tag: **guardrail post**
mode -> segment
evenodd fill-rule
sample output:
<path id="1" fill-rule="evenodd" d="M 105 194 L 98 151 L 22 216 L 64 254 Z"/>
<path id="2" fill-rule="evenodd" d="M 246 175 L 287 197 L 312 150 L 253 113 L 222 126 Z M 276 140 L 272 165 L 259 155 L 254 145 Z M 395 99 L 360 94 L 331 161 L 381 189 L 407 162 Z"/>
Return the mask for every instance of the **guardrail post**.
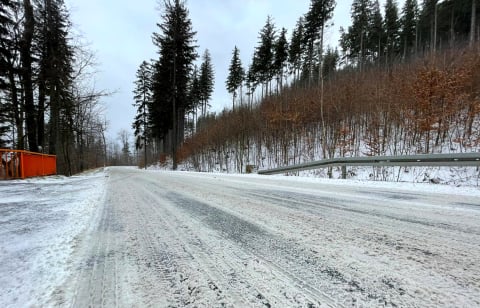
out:
<path id="1" fill-rule="evenodd" d="M 342 165 L 341 169 L 342 173 L 342 179 L 346 179 L 347 177 L 347 170 L 346 165 Z"/>

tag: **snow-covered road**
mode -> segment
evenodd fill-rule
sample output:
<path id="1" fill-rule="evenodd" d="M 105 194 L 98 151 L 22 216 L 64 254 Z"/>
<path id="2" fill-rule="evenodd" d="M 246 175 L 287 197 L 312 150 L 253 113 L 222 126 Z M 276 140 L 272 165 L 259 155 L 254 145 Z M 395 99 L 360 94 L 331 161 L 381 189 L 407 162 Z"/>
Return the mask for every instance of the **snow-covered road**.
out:
<path id="1" fill-rule="evenodd" d="M 297 178 L 144 171 L 128 168 L 110 168 L 104 180 L 106 191 L 97 207 L 90 212 L 84 229 L 75 238 L 75 244 L 64 267 L 65 279 L 50 293 L 50 298 L 44 302 L 50 305 L 82 307 L 204 307 L 248 307 L 252 306 L 285 307 L 399 306 L 404 307 L 480 307 L 480 193 L 474 188 L 467 191 L 460 188 L 431 189 L 429 185 L 367 184 L 306 180 Z M 11 267 L 0 266 L 1 275 Z"/>

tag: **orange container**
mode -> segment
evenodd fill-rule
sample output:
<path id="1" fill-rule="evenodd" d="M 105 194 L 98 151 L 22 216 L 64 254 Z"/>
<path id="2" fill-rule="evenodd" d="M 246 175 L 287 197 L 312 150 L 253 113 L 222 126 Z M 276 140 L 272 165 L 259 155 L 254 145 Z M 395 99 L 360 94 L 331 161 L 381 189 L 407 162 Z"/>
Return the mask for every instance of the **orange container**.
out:
<path id="1" fill-rule="evenodd" d="M 56 174 L 56 155 L 49 155 L 21 150 L 0 149 L 1 164 L 0 169 L 0 179 L 24 179 L 30 177 L 52 175 Z"/>

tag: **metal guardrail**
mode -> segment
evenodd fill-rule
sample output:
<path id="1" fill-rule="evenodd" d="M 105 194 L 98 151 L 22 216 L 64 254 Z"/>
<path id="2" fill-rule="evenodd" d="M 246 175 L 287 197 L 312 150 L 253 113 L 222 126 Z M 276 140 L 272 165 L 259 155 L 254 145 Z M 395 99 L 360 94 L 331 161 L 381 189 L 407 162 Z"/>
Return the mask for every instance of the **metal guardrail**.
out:
<path id="1" fill-rule="evenodd" d="M 319 168 L 324 168 L 340 166 L 344 167 L 349 166 L 480 166 L 480 153 L 458 153 L 456 154 L 435 154 L 415 155 L 393 156 L 379 156 L 334 158 L 288 166 L 265 170 L 259 170 L 257 174 L 268 175 L 277 174 L 294 171 L 301 171 Z"/>

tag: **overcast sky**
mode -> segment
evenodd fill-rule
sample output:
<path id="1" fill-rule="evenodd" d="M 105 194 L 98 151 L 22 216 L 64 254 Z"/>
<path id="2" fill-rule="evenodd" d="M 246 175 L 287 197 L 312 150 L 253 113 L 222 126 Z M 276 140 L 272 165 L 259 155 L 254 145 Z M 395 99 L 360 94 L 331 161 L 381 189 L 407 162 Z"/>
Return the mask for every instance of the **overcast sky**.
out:
<path id="1" fill-rule="evenodd" d="M 143 60 L 157 59 L 157 49 L 152 42 L 152 33 L 159 31 L 156 23 L 162 23 L 158 0 L 65 0 L 76 33 L 80 33 L 90 45 L 90 49 L 95 52 L 99 66 L 96 81 L 96 89 L 116 92 L 111 96 L 103 99 L 106 109 L 106 117 L 109 124 L 109 136 L 115 139 L 118 132 L 123 129 L 131 131 L 131 124 L 135 115 L 132 96 L 136 71 Z M 215 72 L 215 88 L 211 102 L 212 107 L 211 111 L 219 112 L 226 107 L 231 108 L 231 98 L 225 89 L 225 83 L 234 45 L 238 46 L 244 68 L 249 64 L 255 47 L 258 43 L 258 33 L 265 24 L 268 14 L 272 17 L 277 29 L 287 28 L 289 38 L 298 18 L 308 11 L 310 0 L 188 0 L 187 4 L 196 36 L 199 55 L 202 55 L 205 49 L 210 49 Z M 326 35 L 329 44 L 335 47 L 338 43 L 340 26 L 347 27 L 350 23 L 350 9 L 352 0 L 337 0 L 333 23 Z M 399 4 L 403 5 L 403 0 L 397 0 Z M 383 14 L 384 0 L 381 4 Z"/>

